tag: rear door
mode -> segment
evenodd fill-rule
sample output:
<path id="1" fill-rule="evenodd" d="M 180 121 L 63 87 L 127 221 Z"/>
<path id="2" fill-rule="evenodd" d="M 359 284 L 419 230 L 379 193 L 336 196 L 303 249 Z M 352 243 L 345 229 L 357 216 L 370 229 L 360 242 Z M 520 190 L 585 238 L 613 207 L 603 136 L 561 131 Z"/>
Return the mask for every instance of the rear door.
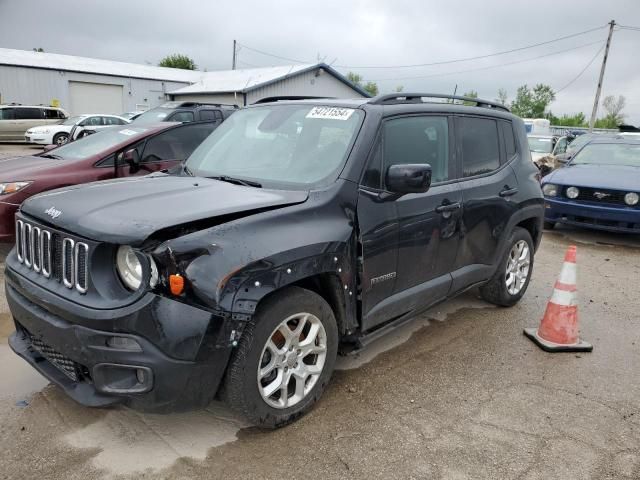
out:
<path id="1" fill-rule="evenodd" d="M 463 202 L 462 217 L 462 236 L 454 268 L 452 291 L 457 291 L 477 282 L 488 279 L 493 272 L 493 265 L 497 260 L 499 243 L 510 218 L 519 207 L 510 200 L 518 191 L 517 179 L 509 163 L 516 155 L 516 145 L 511 121 L 488 117 L 458 116 L 456 120 L 456 140 L 458 156 L 460 159 L 462 180 L 460 184 Z"/>
<path id="2" fill-rule="evenodd" d="M 24 140 L 25 131 L 30 128 L 47 124 L 48 123 L 45 119 L 43 109 L 38 107 L 15 107 L 13 128 L 11 130 L 11 134 L 14 140 Z"/>

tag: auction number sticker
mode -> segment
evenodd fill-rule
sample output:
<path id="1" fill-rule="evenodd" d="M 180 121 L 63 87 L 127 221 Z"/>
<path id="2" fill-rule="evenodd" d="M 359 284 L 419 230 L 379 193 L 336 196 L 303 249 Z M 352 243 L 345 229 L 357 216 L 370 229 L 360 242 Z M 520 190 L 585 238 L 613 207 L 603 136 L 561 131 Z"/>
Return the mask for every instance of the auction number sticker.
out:
<path id="1" fill-rule="evenodd" d="M 327 119 L 344 120 L 348 120 L 355 110 L 350 108 L 318 106 L 312 108 L 306 116 L 306 118 Z"/>
<path id="2" fill-rule="evenodd" d="M 137 133 L 136 131 L 128 129 L 125 129 L 118 132 L 121 133 L 121 134 L 129 136 L 134 135 Z"/>

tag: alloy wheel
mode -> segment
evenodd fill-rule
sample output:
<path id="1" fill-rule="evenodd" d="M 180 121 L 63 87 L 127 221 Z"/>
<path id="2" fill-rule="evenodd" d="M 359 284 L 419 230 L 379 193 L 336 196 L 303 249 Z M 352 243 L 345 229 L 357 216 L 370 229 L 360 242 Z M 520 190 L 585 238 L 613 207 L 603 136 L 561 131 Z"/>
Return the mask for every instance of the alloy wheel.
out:
<path id="1" fill-rule="evenodd" d="M 529 273 L 531 261 L 531 252 L 528 244 L 525 240 L 520 240 L 513 245 L 508 256 L 506 268 L 505 279 L 507 290 L 510 295 L 516 295 L 521 291 L 525 284 Z"/>
<path id="2" fill-rule="evenodd" d="M 313 388 L 321 375 L 325 364 L 327 352 L 327 336 L 324 326 L 318 317 L 309 313 L 298 313 L 285 319 L 277 326 L 269 337 L 262 351 L 258 367 L 257 380 L 260 394 L 265 402 L 273 408 L 282 409 L 291 407 L 302 401 Z"/>

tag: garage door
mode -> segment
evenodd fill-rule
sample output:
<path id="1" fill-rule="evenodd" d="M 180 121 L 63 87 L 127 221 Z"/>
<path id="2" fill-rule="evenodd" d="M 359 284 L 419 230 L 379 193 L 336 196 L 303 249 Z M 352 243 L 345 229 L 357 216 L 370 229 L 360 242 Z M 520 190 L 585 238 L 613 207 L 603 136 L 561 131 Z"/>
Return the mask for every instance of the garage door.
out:
<path id="1" fill-rule="evenodd" d="M 120 85 L 103 84 L 69 81 L 70 112 L 75 115 L 90 113 L 115 114 L 119 114 L 123 112 L 123 87 Z"/>

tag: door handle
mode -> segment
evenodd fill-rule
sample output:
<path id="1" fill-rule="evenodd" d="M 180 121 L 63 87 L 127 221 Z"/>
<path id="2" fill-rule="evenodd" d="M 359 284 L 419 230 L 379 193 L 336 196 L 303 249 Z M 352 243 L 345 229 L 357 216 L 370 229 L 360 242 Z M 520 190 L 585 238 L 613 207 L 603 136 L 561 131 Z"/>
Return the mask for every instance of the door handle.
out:
<path id="1" fill-rule="evenodd" d="M 510 188 L 507 186 L 506 188 L 499 192 L 499 196 L 502 197 L 508 197 L 514 195 L 518 193 L 518 188 Z"/>
<path id="2" fill-rule="evenodd" d="M 439 206 L 435 208 L 435 212 L 438 213 L 444 213 L 451 212 L 457 210 L 461 208 L 461 204 L 458 202 L 455 203 L 445 204 Z"/>

